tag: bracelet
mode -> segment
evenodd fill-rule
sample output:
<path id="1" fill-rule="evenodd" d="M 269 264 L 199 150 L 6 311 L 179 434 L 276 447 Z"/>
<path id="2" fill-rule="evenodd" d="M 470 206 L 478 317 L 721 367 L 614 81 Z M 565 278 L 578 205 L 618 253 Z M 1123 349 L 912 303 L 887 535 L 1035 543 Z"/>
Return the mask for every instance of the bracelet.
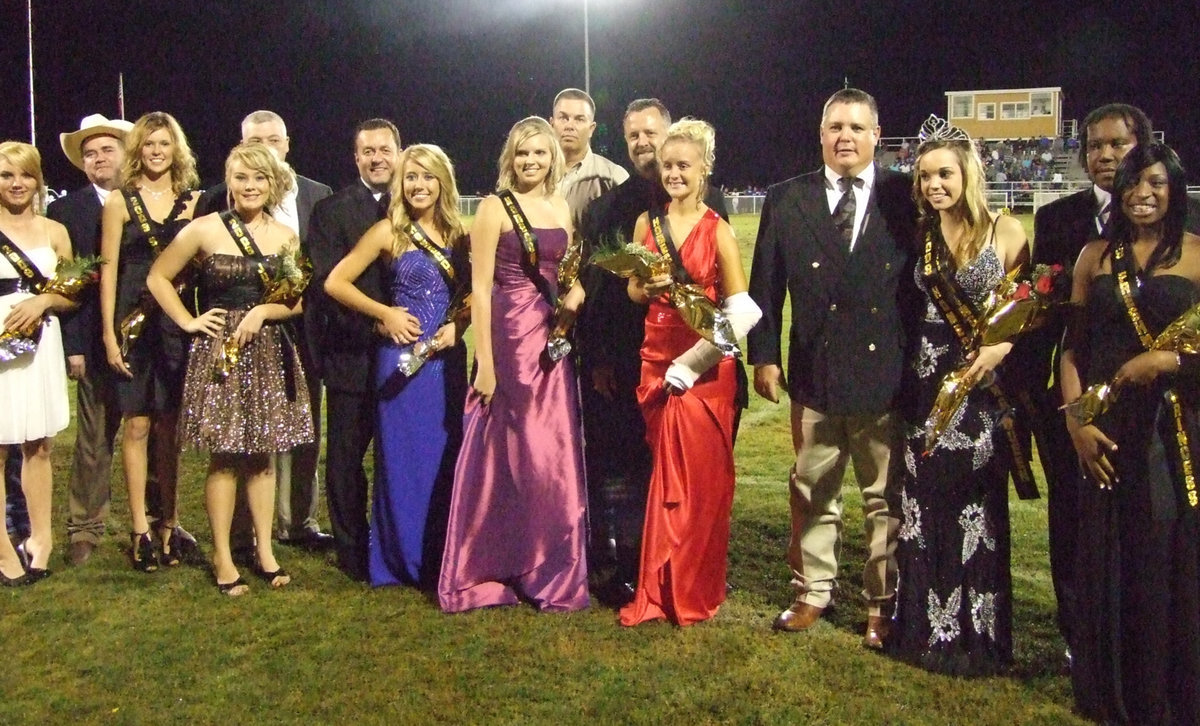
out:
<path id="1" fill-rule="evenodd" d="M 1175 351 L 1176 372 L 1180 371 L 1182 367 L 1182 363 L 1181 356 L 1180 352 Z"/>

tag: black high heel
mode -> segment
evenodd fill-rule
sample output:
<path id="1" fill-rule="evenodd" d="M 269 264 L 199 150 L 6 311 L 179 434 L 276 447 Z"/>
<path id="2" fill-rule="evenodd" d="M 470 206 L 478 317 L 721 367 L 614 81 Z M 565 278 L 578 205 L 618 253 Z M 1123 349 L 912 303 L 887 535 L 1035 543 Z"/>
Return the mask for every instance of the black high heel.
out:
<path id="1" fill-rule="evenodd" d="M 50 576 L 50 570 L 43 568 L 38 568 L 32 567 L 32 556 L 28 548 L 29 539 L 25 539 L 16 549 L 18 557 L 26 573 L 20 579 L 24 580 L 20 585 L 26 585 L 35 583 Z"/>
<path id="2" fill-rule="evenodd" d="M 134 569 L 146 573 L 155 572 L 159 566 L 154 550 L 149 530 L 140 533 L 130 532 L 131 544 L 130 557 Z"/>
<path id="3" fill-rule="evenodd" d="M 174 567 L 180 565 L 182 561 L 181 554 L 182 540 L 178 533 L 178 527 L 172 527 L 169 531 L 161 550 L 159 561 L 162 566 L 169 567 Z"/>
<path id="4" fill-rule="evenodd" d="M 278 589 L 288 585 L 291 581 L 291 576 L 286 570 L 280 567 L 274 571 L 267 572 L 261 565 L 261 563 L 256 560 L 252 570 L 254 574 L 265 582 L 273 589 Z"/>
<path id="5" fill-rule="evenodd" d="M 1 572 L 0 573 L 0 586 L 7 587 L 19 587 L 26 586 L 32 583 L 29 577 L 28 572 L 24 572 L 20 575 L 14 578 L 10 578 Z"/>

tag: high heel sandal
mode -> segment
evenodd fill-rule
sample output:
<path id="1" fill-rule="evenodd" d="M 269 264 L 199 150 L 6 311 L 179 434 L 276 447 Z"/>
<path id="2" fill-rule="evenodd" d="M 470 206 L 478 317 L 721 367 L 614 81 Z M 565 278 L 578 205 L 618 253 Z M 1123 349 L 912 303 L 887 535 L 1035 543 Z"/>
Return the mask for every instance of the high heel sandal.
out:
<path id="1" fill-rule="evenodd" d="M 163 566 L 168 567 L 174 567 L 182 564 L 182 540 L 178 533 L 178 527 L 171 527 L 163 544 L 158 562 Z M 159 532 L 167 532 L 169 531 L 165 528 Z"/>
<path id="2" fill-rule="evenodd" d="M 230 597 L 238 597 L 248 593 L 249 588 L 245 580 L 239 576 L 235 581 L 227 583 L 216 582 L 216 586 L 221 594 Z"/>
<path id="3" fill-rule="evenodd" d="M 29 539 L 26 539 L 16 548 L 17 554 L 25 571 L 24 575 L 19 578 L 25 581 L 19 584 L 27 585 L 35 583 L 50 576 L 50 570 L 43 568 L 38 568 L 32 567 L 33 558 L 28 548 Z"/>
<path id="4" fill-rule="evenodd" d="M 155 553 L 149 530 L 140 534 L 135 532 L 130 532 L 131 544 L 130 557 L 134 569 L 146 573 L 155 572 L 159 566 Z"/>
<path id="5" fill-rule="evenodd" d="M 252 570 L 256 576 L 268 583 L 272 589 L 278 589 L 288 585 L 291 581 L 291 576 L 286 570 L 280 567 L 273 571 L 269 572 L 265 570 L 257 560 L 256 560 Z"/>

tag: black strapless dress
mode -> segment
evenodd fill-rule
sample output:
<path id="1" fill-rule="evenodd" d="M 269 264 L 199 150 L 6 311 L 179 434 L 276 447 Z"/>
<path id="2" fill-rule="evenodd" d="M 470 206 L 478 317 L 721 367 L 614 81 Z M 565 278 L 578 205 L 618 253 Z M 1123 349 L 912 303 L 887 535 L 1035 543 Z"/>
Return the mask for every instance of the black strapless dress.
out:
<path id="1" fill-rule="evenodd" d="M 1085 715 L 1105 723 L 1200 724 L 1200 512 L 1188 506 L 1184 496 L 1173 409 L 1163 398 L 1169 386 L 1179 395 L 1190 436 L 1192 464 L 1199 464 L 1197 415 L 1200 381 L 1172 375 L 1145 386 L 1123 388 L 1119 399 L 1095 424 L 1119 446 L 1111 457 L 1119 479 L 1111 490 L 1100 490 L 1088 479 L 1079 485 L 1079 528 L 1076 548 L 1078 608 L 1073 614 L 1072 676 L 1077 706 Z M 1122 364 L 1144 351 L 1111 275 L 1102 275 L 1093 282 L 1087 303 L 1085 349 L 1078 352 L 1084 386 L 1108 380 Z M 1188 279 L 1173 275 L 1146 277 L 1134 300 L 1150 334 L 1155 335 L 1200 299 L 1200 290 Z"/>

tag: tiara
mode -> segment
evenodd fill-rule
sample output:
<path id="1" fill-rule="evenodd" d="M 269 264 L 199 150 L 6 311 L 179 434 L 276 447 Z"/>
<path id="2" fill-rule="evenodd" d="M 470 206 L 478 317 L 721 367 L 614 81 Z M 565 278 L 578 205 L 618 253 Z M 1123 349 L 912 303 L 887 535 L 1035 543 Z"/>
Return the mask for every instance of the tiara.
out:
<path id="1" fill-rule="evenodd" d="M 971 141 L 970 137 L 966 132 L 931 113 L 921 126 L 918 135 L 918 141 L 923 142 L 931 140 L 954 141 Z"/>

